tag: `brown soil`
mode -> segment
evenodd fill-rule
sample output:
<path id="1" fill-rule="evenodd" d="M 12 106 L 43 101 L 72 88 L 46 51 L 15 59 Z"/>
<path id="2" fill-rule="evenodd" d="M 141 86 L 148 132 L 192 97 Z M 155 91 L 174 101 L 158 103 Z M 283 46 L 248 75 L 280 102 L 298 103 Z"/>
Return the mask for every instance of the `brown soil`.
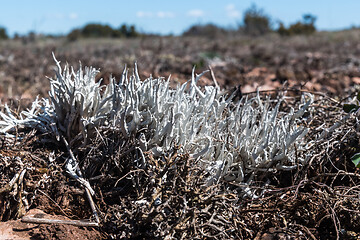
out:
<path id="1" fill-rule="evenodd" d="M 82 228 L 70 225 L 41 224 L 35 224 L 22 222 L 19 218 L 19 220 L 12 220 L 5 222 L 0 222 L 0 239 L 7 240 L 26 240 L 30 239 L 35 240 L 51 239 L 64 240 L 83 240 L 102 239 L 101 234 L 96 229 L 86 228 L 82 227 Z M 41 216 L 41 218 L 63 220 L 67 220 L 67 218 L 63 216 L 56 216 L 47 214 L 40 210 L 36 209 L 32 209 L 24 216 Z"/>

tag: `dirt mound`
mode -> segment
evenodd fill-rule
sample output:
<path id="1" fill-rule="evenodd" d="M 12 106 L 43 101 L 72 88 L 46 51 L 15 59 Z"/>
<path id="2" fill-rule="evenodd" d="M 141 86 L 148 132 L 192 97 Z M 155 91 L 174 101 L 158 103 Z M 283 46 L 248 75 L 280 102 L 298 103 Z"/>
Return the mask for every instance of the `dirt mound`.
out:
<path id="1" fill-rule="evenodd" d="M 101 239 L 101 235 L 98 230 L 90 228 L 79 227 L 70 225 L 60 224 L 36 224 L 23 222 L 20 218 L 19 220 L 12 220 L 5 222 L 0 222 L 0 239 L 7 240 L 25 240 L 32 239 L 36 240 L 45 239 L 72 240 L 76 239 L 80 240 L 84 240 Z M 36 209 L 31 209 L 24 217 L 24 218 L 28 217 L 45 219 L 58 220 L 68 220 L 66 217 L 62 216 L 49 215 L 40 210 Z"/>

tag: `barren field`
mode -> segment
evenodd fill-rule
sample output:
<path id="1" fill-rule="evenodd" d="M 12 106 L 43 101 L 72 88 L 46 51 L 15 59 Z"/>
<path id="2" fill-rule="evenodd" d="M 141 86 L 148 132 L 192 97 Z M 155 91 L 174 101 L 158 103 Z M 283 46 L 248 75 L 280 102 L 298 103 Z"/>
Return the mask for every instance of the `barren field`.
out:
<path id="1" fill-rule="evenodd" d="M 120 141 L 109 129 L 97 135 L 85 146 L 78 147 L 74 152 L 85 177 L 90 183 L 95 192 L 93 200 L 100 218 L 100 227 L 77 226 L 61 224 L 27 223 L 19 221 L 29 216 L 36 218 L 32 211 L 40 211 L 42 217 L 65 220 L 95 220 L 83 186 L 69 176 L 64 167 L 64 159 L 68 158 L 68 150 L 64 144 L 46 141 L 46 134 L 30 129 L 16 133 L 20 140 L 12 140 L 0 134 L 0 234 L 10 234 L 4 239 L 360 239 L 360 172 L 351 161 L 351 157 L 360 151 L 358 113 L 345 113 L 342 105 L 351 101 L 360 89 L 360 29 L 340 32 L 320 32 L 309 36 L 281 37 L 275 34 L 256 38 L 237 36 L 212 39 L 196 37 L 159 37 L 155 36 L 132 39 L 91 39 L 69 42 L 64 39 L 37 39 L 33 41 L 9 40 L 0 42 L 0 109 L 5 112 L 5 102 L 15 115 L 28 108 L 36 97 L 49 97 L 50 84 L 46 76 L 54 78 L 56 65 L 52 57 L 52 51 L 62 64 L 67 62 L 76 69 L 81 66 L 92 66 L 101 70 L 96 79 L 102 79 L 103 84 L 109 83 L 109 76 L 120 78 L 125 66 L 133 70 L 136 61 L 140 77 L 144 81 L 148 76 L 170 78 L 170 85 L 174 87 L 189 80 L 194 66 L 196 72 L 200 73 L 211 68 L 199 81 L 200 86 L 214 85 L 214 78 L 228 95 L 235 92 L 234 102 L 243 97 L 254 97 L 258 89 L 261 99 L 285 97 L 286 101 L 280 106 L 281 111 L 299 107 L 302 94 L 309 93 L 314 96 L 314 101 L 300 124 L 310 129 L 304 138 L 309 144 L 308 150 L 312 154 L 303 165 L 290 171 L 281 171 L 256 176 L 250 187 L 261 193 L 257 198 L 244 197 L 242 185 L 222 179 L 214 185 L 206 185 L 206 171 L 198 167 L 197 160 L 185 153 L 181 154 L 175 149 L 162 159 L 156 157 L 149 151 L 144 153 L 148 166 L 139 169 L 133 161 L 137 153 L 134 139 Z M 9 187 L 13 179 L 16 183 Z"/>

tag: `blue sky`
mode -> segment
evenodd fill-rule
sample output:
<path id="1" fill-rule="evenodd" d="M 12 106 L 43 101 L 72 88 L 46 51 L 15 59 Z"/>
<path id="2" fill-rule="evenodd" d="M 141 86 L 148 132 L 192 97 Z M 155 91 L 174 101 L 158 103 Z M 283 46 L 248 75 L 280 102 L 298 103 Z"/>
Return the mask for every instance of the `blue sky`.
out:
<path id="1" fill-rule="evenodd" d="M 360 26 L 360 1 L 354 0 L 344 0 L 340 1 L 330 0 L 303 0 L 299 1 L 279 0 L 235 0 L 231 1 L 225 0 L 220 1 L 202 0 L 183 0 L 179 1 L 163 0 L 147 0 L 127 1 L 105 0 L 101 1 L 85 0 L 64 0 L 60 1 L 40 0 L 28 1 L 24 0 L 16 1 L 1 1 L 0 25 L 5 27 L 10 35 L 16 32 L 22 34 L 34 31 L 38 33 L 65 34 L 74 28 L 83 26 L 87 23 L 92 22 L 107 24 L 116 27 L 124 23 L 133 24 L 140 30 L 147 32 L 166 34 L 170 33 L 179 34 L 191 25 L 197 23 L 214 23 L 224 26 L 234 26 L 242 20 L 243 12 L 254 3 L 272 17 L 274 21 L 281 20 L 287 25 L 301 19 L 303 14 L 310 13 L 317 16 L 316 27 L 321 30 L 337 30 L 349 27 L 353 25 Z"/>

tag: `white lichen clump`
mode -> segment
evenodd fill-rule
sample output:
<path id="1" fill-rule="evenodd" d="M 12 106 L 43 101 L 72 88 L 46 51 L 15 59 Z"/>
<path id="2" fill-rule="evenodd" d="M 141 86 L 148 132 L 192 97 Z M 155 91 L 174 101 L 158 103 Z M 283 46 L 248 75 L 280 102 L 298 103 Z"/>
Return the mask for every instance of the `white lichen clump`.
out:
<path id="1" fill-rule="evenodd" d="M 92 68 L 80 69 L 76 72 L 67 66 L 63 70 L 57 60 L 57 69 L 56 79 L 50 79 L 51 88 L 50 99 L 35 100 L 30 110 L 23 111 L 17 119 L 6 106 L 6 113 L 1 113 L 0 132 L 10 137 L 15 137 L 10 134 L 20 127 L 36 128 L 43 132 L 50 132 L 58 140 L 64 136 L 72 147 L 80 143 L 84 145 L 100 128 L 111 128 L 118 131 L 121 138 L 136 137 L 141 151 L 152 151 L 155 156 L 161 156 L 179 145 L 182 153 L 189 153 L 191 157 L 198 159 L 202 167 L 209 172 L 209 185 L 222 179 L 244 183 L 246 175 L 247 183 L 260 171 L 292 170 L 305 162 L 306 158 L 302 152 L 306 151 L 306 145 L 302 140 L 308 129 L 299 125 L 299 120 L 312 102 L 312 95 L 303 96 L 303 103 L 298 111 L 292 109 L 287 113 L 279 113 L 280 99 L 275 107 L 271 107 L 269 97 L 263 102 L 259 96 L 251 99 L 244 98 L 238 103 L 234 103 L 223 95 L 217 87 L 207 86 L 202 89 L 196 85 L 201 75 L 193 74 L 192 79 L 174 89 L 169 87 L 169 80 L 149 78 L 143 81 L 140 80 L 136 67 L 134 73 L 130 75 L 125 69 L 119 83 L 111 77 L 109 85 L 102 85 L 94 80 L 98 71 Z"/>

